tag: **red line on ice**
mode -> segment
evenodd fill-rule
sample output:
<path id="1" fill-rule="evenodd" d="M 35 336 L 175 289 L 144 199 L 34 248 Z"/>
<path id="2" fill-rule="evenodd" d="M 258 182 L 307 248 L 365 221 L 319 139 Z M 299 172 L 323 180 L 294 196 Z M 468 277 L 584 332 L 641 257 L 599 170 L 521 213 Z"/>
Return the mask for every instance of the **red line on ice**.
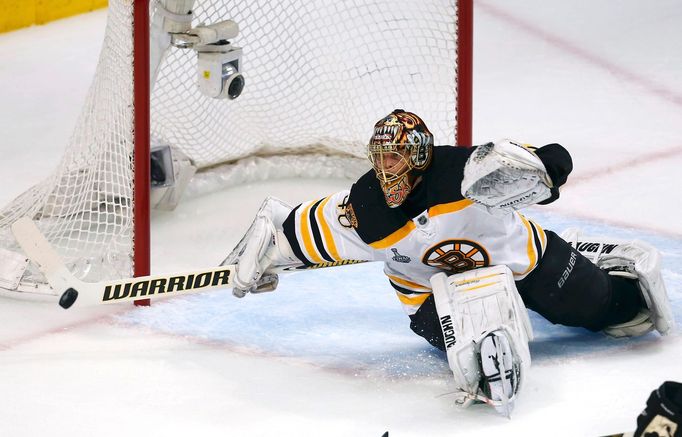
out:
<path id="1" fill-rule="evenodd" d="M 588 172 L 590 174 L 579 174 L 570 176 L 567 186 L 577 185 L 619 172 L 628 170 L 662 160 L 680 155 L 682 155 L 682 145 L 661 150 L 647 151 L 646 155 L 641 155 L 629 160 Z"/>
<path id="2" fill-rule="evenodd" d="M 524 32 L 540 39 L 590 64 L 606 70 L 612 74 L 643 88 L 651 94 L 659 97 L 677 106 L 682 108 L 682 94 L 654 82 L 643 76 L 637 74 L 610 62 L 598 55 L 590 52 L 569 41 L 549 33 L 533 24 L 485 2 L 478 0 L 475 4 L 477 8 L 492 16 L 509 24 Z"/>
<path id="3" fill-rule="evenodd" d="M 71 329 L 89 325 L 104 321 L 116 314 L 131 310 L 128 308 L 125 309 L 119 309 L 106 314 L 93 316 L 75 321 L 76 322 L 62 324 L 48 328 L 44 330 L 2 341 L 0 341 L 0 352 L 5 351 L 24 344 L 41 338 L 50 335 L 62 333 L 69 331 Z M 54 305 L 57 311 L 61 310 L 55 301 Z"/>
<path id="4" fill-rule="evenodd" d="M 508 24 L 527 34 L 542 40 L 555 47 L 589 64 L 607 71 L 611 74 L 637 86 L 649 93 L 677 106 L 682 108 L 682 94 L 667 88 L 647 78 L 608 61 L 599 55 L 593 53 L 567 40 L 554 35 L 531 23 L 511 14 L 484 1 L 477 0 L 475 4 L 476 8 L 495 18 Z M 571 177 L 567 185 L 571 186 L 584 183 L 588 183 L 597 178 L 628 170 L 682 154 L 682 146 L 677 146 L 657 151 L 649 151 L 636 158 L 592 171 L 588 174 L 579 174 Z M 648 227 L 629 223 L 577 214 L 573 211 L 564 211 L 568 214 L 585 218 L 594 219 L 620 226 L 635 227 L 680 238 L 680 234 L 666 229 Z M 561 212 L 561 207 L 556 209 Z"/>

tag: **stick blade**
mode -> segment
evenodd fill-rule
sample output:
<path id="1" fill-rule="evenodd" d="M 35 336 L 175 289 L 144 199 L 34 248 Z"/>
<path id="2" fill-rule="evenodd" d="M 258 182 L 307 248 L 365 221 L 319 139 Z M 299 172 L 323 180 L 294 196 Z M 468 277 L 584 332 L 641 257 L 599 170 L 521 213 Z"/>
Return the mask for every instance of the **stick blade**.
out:
<path id="1" fill-rule="evenodd" d="M 10 226 L 15 238 L 29 259 L 36 264 L 40 271 L 44 274 L 47 281 L 52 288 L 58 293 L 66 290 L 61 294 L 59 303 L 62 308 L 69 308 L 75 301 L 78 296 L 77 288 L 83 290 L 84 284 L 73 276 L 64 263 L 54 248 L 41 232 L 33 221 L 28 217 L 22 217 Z"/>
<path id="2" fill-rule="evenodd" d="M 23 217 L 12 224 L 11 228 L 15 238 L 30 260 L 35 262 L 42 271 L 47 275 L 49 280 L 49 275 L 61 267 L 62 263 L 58 255 L 31 219 L 27 217 Z"/>

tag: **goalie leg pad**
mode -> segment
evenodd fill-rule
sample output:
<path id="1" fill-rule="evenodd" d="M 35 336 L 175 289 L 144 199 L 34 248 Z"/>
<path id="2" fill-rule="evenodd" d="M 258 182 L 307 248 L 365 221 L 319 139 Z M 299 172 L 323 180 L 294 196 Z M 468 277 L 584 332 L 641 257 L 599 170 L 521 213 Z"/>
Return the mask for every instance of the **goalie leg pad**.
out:
<path id="1" fill-rule="evenodd" d="M 611 275 L 636 280 L 646 307 L 630 321 L 606 328 L 605 333 L 614 336 L 634 336 L 646 333 L 651 325 L 662 335 L 670 333 L 675 328 L 675 322 L 664 282 L 661 274 L 660 259 L 660 253 L 652 246 L 639 240 L 627 241 L 597 237 L 584 236 L 579 229 L 569 229 L 562 233 L 563 238 L 600 268 L 606 271 Z"/>
<path id="2" fill-rule="evenodd" d="M 537 267 L 523 279 L 517 282 L 518 289 L 527 307 L 537 312 L 551 322 L 568 326 L 581 327 L 594 331 L 600 331 L 611 325 L 625 322 L 632 319 L 643 306 L 638 287 L 630 281 L 622 278 L 615 278 L 599 268 L 587 258 L 553 232 L 546 230 L 547 244 L 545 252 Z"/>
<path id="3" fill-rule="evenodd" d="M 443 334 L 449 365 L 453 373 L 458 396 L 457 403 L 466 406 L 476 400 L 485 402 L 508 416 L 530 364 L 528 341 L 532 339 L 532 330 L 526 309 L 516 289 L 511 271 L 505 265 L 477 269 L 448 277 L 443 273 L 436 274 L 431 279 L 435 303 Z"/>

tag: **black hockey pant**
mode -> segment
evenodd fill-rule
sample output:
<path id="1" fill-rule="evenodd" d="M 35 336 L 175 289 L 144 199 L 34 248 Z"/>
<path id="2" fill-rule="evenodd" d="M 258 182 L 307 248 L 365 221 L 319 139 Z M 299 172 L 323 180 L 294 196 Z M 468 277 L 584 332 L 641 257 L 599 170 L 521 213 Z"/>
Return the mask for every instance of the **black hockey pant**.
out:
<path id="1" fill-rule="evenodd" d="M 644 305 L 638 288 L 634 281 L 615 276 L 611 276 L 591 262 L 552 231 L 547 231 L 547 246 L 544 254 L 537 267 L 522 280 L 516 282 L 517 288 L 527 308 L 534 310 L 552 323 L 598 331 L 612 325 L 632 320 Z M 433 296 L 429 296 L 416 313 L 410 316 L 412 330 L 437 348 L 444 350 L 443 338 L 437 315 Z"/>

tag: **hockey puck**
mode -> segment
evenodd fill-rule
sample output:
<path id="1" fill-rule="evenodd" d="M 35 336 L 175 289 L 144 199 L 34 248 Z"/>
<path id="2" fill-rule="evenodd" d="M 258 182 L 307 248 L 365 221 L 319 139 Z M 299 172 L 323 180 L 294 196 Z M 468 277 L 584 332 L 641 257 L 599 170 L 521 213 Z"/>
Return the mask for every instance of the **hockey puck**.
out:
<path id="1" fill-rule="evenodd" d="M 69 288 L 62 294 L 59 300 L 59 304 L 62 308 L 67 309 L 71 307 L 76 300 L 78 296 L 78 291 L 72 288 Z"/>

